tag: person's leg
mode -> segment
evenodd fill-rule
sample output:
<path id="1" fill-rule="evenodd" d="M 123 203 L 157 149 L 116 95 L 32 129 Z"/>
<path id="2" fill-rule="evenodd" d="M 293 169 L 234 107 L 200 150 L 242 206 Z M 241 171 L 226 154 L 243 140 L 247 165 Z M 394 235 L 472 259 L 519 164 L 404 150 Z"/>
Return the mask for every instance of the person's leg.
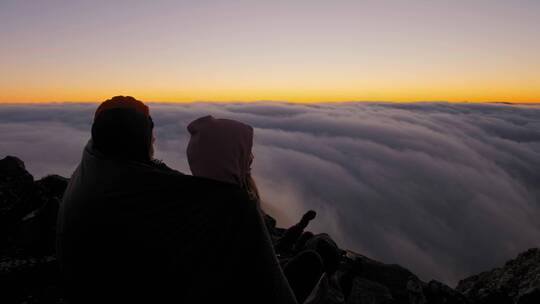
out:
<path id="1" fill-rule="evenodd" d="M 300 253 L 292 259 L 285 265 L 284 270 L 285 275 L 297 299 L 298 303 L 303 303 L 309 295 L 316 285 L 323 273 L 323 263 L 319 254 L 312 250 L 307 250 Z"/>

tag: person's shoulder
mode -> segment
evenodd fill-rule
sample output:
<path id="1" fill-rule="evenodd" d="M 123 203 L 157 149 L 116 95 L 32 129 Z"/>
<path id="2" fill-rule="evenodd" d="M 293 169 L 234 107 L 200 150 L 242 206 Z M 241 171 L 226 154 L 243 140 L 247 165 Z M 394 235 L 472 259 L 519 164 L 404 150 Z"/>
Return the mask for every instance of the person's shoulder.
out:
<path id="1" fill-rule="evenodd" d="M 172 173 L 181 174 L 179 175 L 184 175 L 183 173 L 177 170 L 170 167 L 164 162 L 161 160 L 155 159 L 153 159 L 147 163 L 148 165 L 154 169 L 161 171 Z"/>
<path id="2" fill-rule="evenodd" d="M 183 174 L 175 170 L 157 169 L 151 174 L 145 176 L 146 184 L 150 184 L 155 185 L 156 189 L 160 189 L 161 195 L 164 196 L 169 192 L 182 198 L 183 200 L 215 205 L 222 205 L 232 209 L 244 208 L 254 204 L 249 197 L 244 189 L 235 184 L 215 180 L 206 178 Z"/>
<path id="3" fill-rule="evenodd" d="M 241 196 L 242 192 L 242 188 L 235 184 L 229 183 L 207 178 L 195 176 L 190 176 L 193 183 L 204 189 L 208 189 L 210 194 L 219 194 L 223 195 L 226 194 L 230 196 Z"/>

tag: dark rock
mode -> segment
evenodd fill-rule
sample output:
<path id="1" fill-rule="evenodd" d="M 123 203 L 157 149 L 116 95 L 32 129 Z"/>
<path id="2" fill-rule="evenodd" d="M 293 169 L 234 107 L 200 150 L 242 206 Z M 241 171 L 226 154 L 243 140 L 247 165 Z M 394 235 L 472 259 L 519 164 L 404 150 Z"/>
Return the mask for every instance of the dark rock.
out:
<path id="1" fill-rule="evenodd" d="M 42 188 L 48 196 L 53 196 L 61 199 L 68 185 L 69 179 L 58 175 L 49 175 L 37 181 L 36 184 L 42 187 Z"/>
<path id="2" fill-rule="evenodd" d="M 336 276 L 331 276 L 330 278 L 326 277 L 326 280 L 328 285 L 326 301 L 323 303 L 334 304 L 338 304 L 343 303 L 345 302 L 345 298 L 342 291 Z"/>
<path id="3" fill-rule="evenodd" d="M 36 182 L 37 191 L 39 194 L 40 207 L 25 215 L 22 219 L 17 240 L 20 247 L 33 254 L 42 255 L 53 254 L 55 247 L 56 221 L 60 202 L 69 180 L 66 178 L 56 175 L 49 175 Z"/>
<path id="4" fill-rule="evenodd" d="M 12 156 L 7 156 L 0 160 L 0 184 L 5 184 L 3 183 L 9 182 L 15 179 L 22 179 L 31 182 L 33 181 L 33 177 L 26 171 L 25 166 L 23 161 L 16 157 Z"/>
<path id="5" fill-rule="evenodd" d="M 475 275 L 460 281 L 456 289 L 461 292 L 475 303 L 516 303 L 519 301 L 527 302 L 532 301 L 536 303 L 540 303 L 540 298 L 537 290 L 540 288 L 540 249 L 534 248 L 518 255 L 518 257 L 507 262 L 503 267 L 495 269 Z"/>
<path id="6" fill-rule="evenodd" d="M 2 291 L 0 298 L 0 303 L 61 303 L 60 290 L 60 277 L 58 264 L 54 256 L 34 257 L 28 257 L 23 256 L 19 257 L 4 257 L 0 258 L 0 284 Z"/>
<path id="7" fill-rule="evenodd" d="M 15 157 L 8 156 L 0 161 L 0 284 L 2 291 L 0 295 L 0 303 L 60 303 L 59 276 L 58 266 L 54 254 L 56 219 L 60 201 L 67 185 L 68 179 L 55 175 L 48 176 L 34 183 L 33 176 L 26 170 L 23 162 Z"/>
<path id="8" fill-rule="evenodd" d="M 517 304 L 536 304 L 540 303 L 540 286 L 536 286 L 538 287 L 531 288 L 522 292 L 518 297 L 517 302 Z"/>
<path id="9" fill-rule="evenodd" d="M 52 254 L 54 250 L 55 227 L 59 203 L 69 180 L 54 174 L 35 182 L 31 174 L 26 170 L 23 162 L 16 157 L 8 156 L 0 161 L 0 251 L 6 253 L 10 251 L 24 250 L 26 254 L 35 255 L 43 255 Z"/>
<path id="10" fill-rule="evenodd" d="M 389 289 L 385 285 L 359 277 L 358 277 L 353 280 L 351 292 L 346 302 L 348 304 L 385 304 L 400 303 L 395 301 Z"/>
<path id="11" fill-rule="evenodd" d="M 23 202 L 33 192 L 34 184 L 33 176 L 25 170 L 24 161 L 12 156 L 6 156 L 4 159 L 0 160 L 0 212 L 5 213 L 9 212 Z"/>
<path id="12" fill-rule="evenodd" d="M 56 197 L 51 197 L 49 198 L 45 198 L 43 206 L 32 212 L 23 218 L 16 240 L 18 246 L 30 254 L 39 255 L 45 255 L 54 253 L 55 247 L 56 223 L 60 200 Z"/>
<path id="13" fill-rule="evenodd" d="M 33 176 L 26 171 L 23 161 L 13 156 L 8 156 L 0 160 L 0 252 L 8 250 L 13 241 L 14 236 L 17 230 L 21 220 L 24 215 L 38 207 L 39 203 L 36 203 L 34 199 L 36 188 L 33 180 Z"/>
<path id="14" fill-rule="evenodd" d="M 394 300 L 398 303 L 410 303 L 410 298 L 418 298 L 422 290 L 415 290 L 412 295 L 410 289 L 413 284 L 420 284 L 418 277 L 408 270 L 398 265 L 392 264 L 385 264 L 368 258 L 362 255 L 348 252 L 348 258 L 353 260 L 353 264 L 348 268 L 357 276 L 382 285 L 388 288 Z"/>
<path id="15" fill-rule="evenodd" d="M 459 292 L 444 284 L 435 280 L 433 280 L 423 286 L 423 292 L 426 298 L 427 303 L 434 303 L 457 304 L 465 304 L 469 302 L 465 296 Z"/>
<path id="16" fill-rule="evenodd" d="M 423 291 L 423 287 L 424 283 L 419 280 L 418 278 L 412 277 L 408 280 L 406 287 L 409 293 L 409 303 L 414 304 L 425 304 L 426 302 L 426 298 Z"/>

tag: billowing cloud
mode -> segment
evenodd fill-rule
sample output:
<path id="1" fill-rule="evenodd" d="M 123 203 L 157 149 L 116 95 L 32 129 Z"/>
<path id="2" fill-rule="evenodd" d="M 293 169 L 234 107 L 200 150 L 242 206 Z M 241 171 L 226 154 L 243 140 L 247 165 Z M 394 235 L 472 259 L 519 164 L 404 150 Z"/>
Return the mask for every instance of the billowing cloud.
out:
<path id="1" fill-rule="evenodd" d="M 317 232 L 329 232 L 343 248 L 349 248 L 385 262 L 401 264 L 427 280 L 433 278 L 452 284 L 465 276 L 497 266 L 527 248 L 540 245 L 540 108 L 535 106 L 520 106 L 485 104 L 417 103 L 413 104 L 367 103 L 316 104 L 304 105 L 267 102 L 251 104 L 151 104 L 151 110 L 156 125 L 157 147 L 156 156 L 177 169 L 189 173 L 185 153 L 188 137 L 185 127 L 193 119 L 205 115 L 241 120 L 255 126 L 254 172 L 268 209 L 277 214 L 281 225 L 288 225 L 296 221 L 306 209 L 314 209 L 320 212 L 311 229 Z M 22 157 L 31 172 L 38 177 L 51 173 L 70 175 L 79 160 L 82 148 L 89 137 L 90 124 L 96 104 L 52 104 L 48 105 L 5 105 L 0 107 L 0 157 L 10 154 Z"/>

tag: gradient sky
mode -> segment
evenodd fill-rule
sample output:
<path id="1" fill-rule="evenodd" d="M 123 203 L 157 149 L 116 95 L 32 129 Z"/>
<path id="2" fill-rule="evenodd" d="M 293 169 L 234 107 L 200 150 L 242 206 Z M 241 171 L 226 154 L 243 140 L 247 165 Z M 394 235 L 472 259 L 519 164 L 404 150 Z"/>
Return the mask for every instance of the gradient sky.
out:
<path id="1" fill-rule="evenodd" d="M 147 101 L 191 101 L 195 100 L 236 101 L 265 100 L 318 101 L 368 100 L 413 101 L 427 100 L 540 102 L 540 0 L 488 1 L 203 1 L 12 1 L 0 0 L 0 102 L 77 101 L 100 101 L 114 95 L 132 95 Z"/>

